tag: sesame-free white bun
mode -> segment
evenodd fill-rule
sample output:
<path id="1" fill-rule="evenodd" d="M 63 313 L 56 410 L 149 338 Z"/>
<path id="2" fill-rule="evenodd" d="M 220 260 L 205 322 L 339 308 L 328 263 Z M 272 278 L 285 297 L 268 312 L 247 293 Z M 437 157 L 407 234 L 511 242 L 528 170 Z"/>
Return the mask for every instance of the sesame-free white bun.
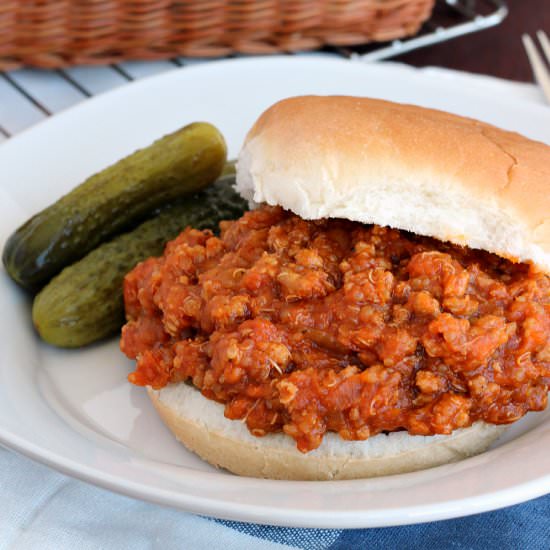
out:
<path id="1" fill-rule="evenodd" d="M 247 135 L 237 163 L 237 190 L 250 201 L 282 206 L 305 219 L 340 218 L 402 229 L 426 236 L 492 252 L 515 261 L 529 261 L 550 272 L 550 148 L 546 145 L 474 120 L 429 109 L 364 98 L 307 96 L 282 100 L 263 113 Z M 404 431 L 376 435 L 364 441 L 345 441 L 336 434 L 327 432 L 319 449 L 304 454 L 297 451 L 295 440 L 281 432 L 255 438 L 242 422 L 225 419 L 222 405 L 202 396 L 198 390 L 182 383 L 148 392 L 158 412 L 177 439 L 208 462 L 241 475 L 279 479 L 318 480 L 362 478 L 415 471 L 459 460 L 486 450 L 505 428 L 480 422 L 446 436 L 413 436 Z"/>
<path id="2" fill-rule="evenodd" d="M 412 436 L 403 431 L 377 435 L 364 441 L 345 441 L 334 433 L 327 433 L 318 449 L 305 454 L 298 451 L 294 440 L 283 433 L 269 434 L 262 437 L 252 436 L 243 422 L 225 419 L 223 405 L 206 398 L 195 388 L 184 383 L 168 385 L 159 391 L 148 388 L 148 393 L 161 418 L 180 442 L 209 463 L 243 476 L 293 480 L 323 480 L 365 478 L 416 471 L 460 460 L 485 451 L 505 428 L 478 421 L 469 428 L 455 430 L 452 435 Z"/>
<path id="3" fill-rule="evenodd" d="M 535 263 L 544 270 L 550 271 L 550 147 L 481 122 L 434 110 L 366 98 L 305 96 L 282 100 L 263 113 L 248 134 L 238 160 L 237 189 L 246 199 L 284 207 L 305 219 L 335 217 L 407 230 L 417 234 L 489 251 L 510 259 Z"/>

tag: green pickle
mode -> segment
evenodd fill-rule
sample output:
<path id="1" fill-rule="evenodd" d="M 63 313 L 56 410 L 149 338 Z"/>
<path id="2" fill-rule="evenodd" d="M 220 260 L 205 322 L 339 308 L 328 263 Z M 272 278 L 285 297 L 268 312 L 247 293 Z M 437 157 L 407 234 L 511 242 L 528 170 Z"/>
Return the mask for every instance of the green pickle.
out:
<path id="1" fill-rule="evenodd" d="M 59 200 L 27 221 L 9 238 L 3 252 L 3 262 L 9 275 L 21 286 L 32 291 L 38 290 L 65 267 L 78 260 L 113 236 L 136 226 L 161 205 L 204 188 L 218 178 L 222 172 L 226 158 L 226 146 L 222 135 L 213 125 L 198 122 L 191 124 L 158 140 L 148 147 L 137 151 L 91 177 Z"/>
<path id="2" fill-rule="evenodd" d="M 56 346 L 70 348 L 81 347 L 116 333 L 124 322 L 124 313 L 122 285 L 125 274 L 141 261 L 151 256 L 161 255 L 166 242 L 174 238 L 188 225 L 198 229 L 216 229 L 220 220 L 239 218 L 247 208 L 247 203 L 233 190 L 234 176 L 227 176 L 218 180 L 214 185 L 170 207 L 165 208 L 155 217 L 143 223 L 132 231 L 115 237 L 112 241 L 102 244 L 79 261 L 68 267 L 50 281 L 35 298 L 32 311 L 33 322 L 42 339 Z"/>

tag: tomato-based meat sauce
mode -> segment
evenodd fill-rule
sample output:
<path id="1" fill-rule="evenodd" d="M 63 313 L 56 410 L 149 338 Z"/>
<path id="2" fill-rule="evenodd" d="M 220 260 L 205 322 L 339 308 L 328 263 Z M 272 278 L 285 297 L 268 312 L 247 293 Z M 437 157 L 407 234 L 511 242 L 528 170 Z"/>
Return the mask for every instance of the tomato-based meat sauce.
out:
<path id="1" fill-rule="evenodd" d="M 497 424 L 514 422 L 527 412 L 545 409 L 550 381 L 550 277 L 525 264 L 515 264 L 494 255 L 387 228 L 336 219 L 307 221 L 278 207 L 263 206 L 235 221 L 221 222 L 221 236 L 188 228 L 166 247 L 163 257 L 147 259 L 126 276 L 123 291 L 128 322 L 122 330 L 121 350 L 138 364 L 129 379 L 132 383 L 159 389 L 171 383 L 190 382 L 208 398 L 224 404 L 226 417 L 243 421 L 256 437 L 281 430 L 296 440 L 299 451 L 307 452 L 318 447 L 327 431 L 335 431 L 345 440 L 363 440 L 378 433 L 402 430 L 421 435 L 446 434 L 480 420 Z"/>

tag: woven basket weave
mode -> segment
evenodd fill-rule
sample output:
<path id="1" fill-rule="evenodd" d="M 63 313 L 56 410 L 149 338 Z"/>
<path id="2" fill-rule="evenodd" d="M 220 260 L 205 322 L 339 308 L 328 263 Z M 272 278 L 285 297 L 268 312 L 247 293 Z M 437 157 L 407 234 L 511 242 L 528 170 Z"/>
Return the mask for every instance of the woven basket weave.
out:
<path id="1" fill-rule="evenodd" d="M 435 0 L 211 0 L 186 1 L 164 0 L 0 0 L 0 69 L 12 69 L 23 65 L 49 68 L 80 64 L 110 63 L 130 59 L 157 59 L 178 56 L 224 56 L 235 52 L 257 54 L 316 49 L 324 45 L 348 45 L 389 40 L 415 34 L 422 23 L 430 16 Z"/>

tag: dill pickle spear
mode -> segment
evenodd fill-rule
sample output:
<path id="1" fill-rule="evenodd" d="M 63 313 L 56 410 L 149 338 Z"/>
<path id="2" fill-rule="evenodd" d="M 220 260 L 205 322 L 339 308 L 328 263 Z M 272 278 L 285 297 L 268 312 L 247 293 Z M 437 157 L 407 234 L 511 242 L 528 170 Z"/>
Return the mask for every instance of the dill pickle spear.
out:
<path id="1" fill-rule="evenodd" d="M 220 220 L 239 218 L 247 208 L 247 203 L 233 190 L 234 176 L 229 176 L 220 179 L 210 187 L 185 199 L 179 204 L 166 208 L 155 217 L 143 223 L 134 230 L 116 237 L 110 242 L 102 244 L 79 261 L 68 267 L 50 281 L 35 297 L 32 312 L 33 323 L 42 339 L 55 346 L 71 348 L 83 346 L 111 335 L 118 331 L 124 322 L 124 311 L 122 285 L 125 274 L 141 261 L 151 256 L 157 256 L 161 254 L 167 241 L 174 239 L 187 225 L 199 229 L 216 229 Z"/>
<path id="2" fill-rule="evenodd" d="M 223 137 L 215 127 L 207 123 L 193 123 L 156 141 L 151 145 L 135 152 L 89 178 L 55 203 L 34 216 L 12 234 L 5 246 L 2 259 L 8 273 L 18 284 L 29 290 L 37 290 L 65 267 L 76 261 L 111 237 L 136 225 L 161 205 L 203 188 L 214 181 L 221 173 L 226 159 L 226 147 Z"/>

